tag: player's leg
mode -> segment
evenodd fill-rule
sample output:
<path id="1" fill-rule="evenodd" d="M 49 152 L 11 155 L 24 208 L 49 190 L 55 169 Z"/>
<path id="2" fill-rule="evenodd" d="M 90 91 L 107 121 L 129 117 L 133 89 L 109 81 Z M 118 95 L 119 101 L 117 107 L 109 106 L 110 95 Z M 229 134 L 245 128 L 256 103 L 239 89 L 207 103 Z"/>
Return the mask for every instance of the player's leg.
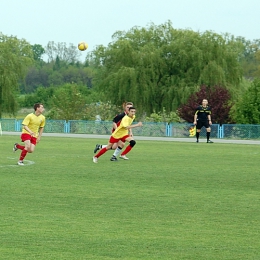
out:
<path id="1" fill-rule="evenodd" d="M 35 149 L 37 142 L 37 138 L 32 136 L 31 137 L 30 142 L 30 146 L 28 143 L 28 148 L 26 142 L 25 144 L 25 149 L 26 149 L 28 153 L 33 153 Z"/>
<path id="2" fill-rule="evenodd" d="M 20 143 L 15 143 L 13 147 L 13 152 L 15 152 L 19 149 L 22 150 L 26 147 L 23 145 L 18 144 Z"/>
<path id="3" fill-rule="evenodd" d="M 36 145 L 32 143 L 31 144 L 27 151 L 29 153 L 33 153 L 35 149 Z M 26 150 L 26 147 L 25 148 Z"/>
<path id="4" fill-rule="evenodd" d="M 211 128 L 209 125 L 206 129 L 207 143 L 212 143 L 214 142 L 210 140 Z"/>
<path id="5" fill-rule="evenodd" d="M 124 149 L 125 143 L 126 142 L 120 141 L 119 144 L 120 150 L 118 154 L 117 155 L 121 152 L 122 152 L 123 147 Z M 125 156 L 127 155 L 122 155 L 122 154 L 118 157 L 125 160 L 126 160 L 130 159 Z"/>
<path id="6" fill-rule="evenodd" d="M 96 144 L 96 145 L 94 149 L 94 153 L 98 152 L 97 151 L 101 149 L 101 145 L 100 144 Z"/>
<path id="7" fill-rule="evenodd" d="M 103 154 L 107 152 L 108 149 L 111 149 L 108 147 L 112 147 L 112 143 L 108 143 L 108 145 L 100 150 L 95 156 L 94 154 L 93 161 L 95 163 L 99 162 L 98 161 L 98 158 L 103 155 Z"/>
<path id="8" fill-rule="evenodd" d="M 114 143 L 112 147 L 112 150 L 116 150 L 119 146 L 119 143 L 120 141 L 118 143 Z M 125 145 L 123 145 L 121 146 L 120 147 L 124 148 L 122 147 Z"/>
<path id="9" fill-rule="evenodd" d="M 197 121 L 196 130 L 196 141 L 198 144 L 199 140 L 200 134 L 202 126 L 201 122 L 199 120 Z"/>
<path id="10" fill-rule="evenodd" d="M 107 147 L 107 143 L 106 145 L 100 144 L 96 144 L 95 148 L 94 149 L 94 153 L 98 152 L 96 151 L 103 149 L 101 148 L 106 148 Z M 112 149 L 112 148 L 111 147 L 111 149 Z"/>
<path id="11" fill-rule="evenodd" d="M 109 142 L 106 147 L 102 148 L 94 157 L 98 158 L 106 152 L 107 152 L 107 150 L 111 149 L 111 148 L 113 144 L 114 143 L 111 143 Z"/>
<path id="12" fill-rule="evenodd" d="M 34 152 L 37 141 L 37 138 L 32 136 L 28 134 L 23 134 L 22 133 L 21 138 L 24 143 L 24 148 L 21 152 L 20 157 L 18 163 L 18 165 L 24 165 L 23 162 L 24 158 L 26 157 L 27 153 L 31 153 Z"/>
<path id="13" fill-rule="evenodd" d="M 98 161 L 98 158 L 105 153 L 110 149 L 112 148 L 113 144 L 118 142 L 119 140 L 114 138 L 111 136 L 108 143 L 106 147 L 102 148 L 95 156 L 94 154 L 93 161 L 95 163 L 99 162 Z"/>
<path id="14" fill-rule="evenodd" d="M 129 137 L 124 140 L 130 143 L 129 144 L 126 148 L 121 155 L 122 156 L 124 156 L 129 153 L 136 144 L 136 141 L 131 137 Z"/>
<path id="15" fill-rule="evenodd" d="M 107 143 L 106 145 L 100 144 L 96 144 L 94 151 L 95 154 L 97 151 L 107 147 Z M 109 149 L 114 150 L 117 148 L 117 143 L 113 144 L 113 146 Z"/>
<path id="16" fill-rule="evenodd" d="M 116 144 L 117 146 L 117 147 L 114 152 L 110 160 L 113 161 L 117 161 L 117 156 L 121 153 L 122 149 L 123 148 L 125 143 L 121 140 L 118 140 L 120 141 Z"/>
<path id="17" fill-rule="evenodd" d="M 18 163 L 18 165 L 24 165 L 23 161 L 26 156 L 28 152 L 28 148 L 29 150 L 31 145 L 31 140 L 24 140 L 25 147 L 24 148 L 21 152 L 20 157 Z"/>
<path id="18" fill-rule="evenodd" d="M 15 152 L 19 149 L 22 150 L 26 147 L 23 145 L 18 144 L 20 143 L 15 143 L 13 147 L 13 152 Z M 21 134 L 21 141 L 24 142 L 23 138 L 24 140 L 24 136 L 26 136 L 26 134 L 25 134 Z M 29 139 L 29 137 L 28 135 L 26 139 Z"/>
<path id="19" fill-rule="evenodd" d="M 205 121 L 203 124 L 203 125 L 206 129 L 206 135 L 207 143 L 213 143 L 210 139 L 211 128 L 209 122 L 210 121 Z"/>

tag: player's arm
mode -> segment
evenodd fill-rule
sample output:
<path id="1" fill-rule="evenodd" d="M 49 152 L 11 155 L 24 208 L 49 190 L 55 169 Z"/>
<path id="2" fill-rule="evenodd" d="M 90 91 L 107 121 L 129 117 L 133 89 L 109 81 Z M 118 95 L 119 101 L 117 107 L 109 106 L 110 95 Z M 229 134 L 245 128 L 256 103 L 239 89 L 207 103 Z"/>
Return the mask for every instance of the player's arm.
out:
<path id="1" fill-rule="evenodd" d="M 126 126 L 125 128 L 129 130 L 130 129 L 143 126 L 142 122 L 138 122 L 138 123 L 134 125 Z"/>
<path id="2" fill-rule="evenodd" d="M 199 111 L 196 111 L 194 115 L 194 122 L 193 122 L 195 126 L 197 123 L 197 112 Z"/>
<path id="3" fill-rule="evenodd" d="M 39 134 L 37 138 L 37 144 L 40 140 L 44 129 L 44 127 L 40 127 L 39 130 Z"/>
<path id="4" fill-rule="evenodd" d="M 112 128 L 115 130 L 117 128 L 117 124 L 114 122 L 113 121 Z"/>
<path id="5" fill-rule="evenodd" d="M 208 118 L 209 124 L 211 125 L 212 124 L 211 117 L 211 111 L 209 111 Z"/>
<path id="6" fill-rule="evenodd" d="M 133 137 L 133 133 L 131 129 L 129 129 L 129 136 Z"/>
<path id="7" fill-rule="evenodd" d="M 122 120 L 125 115 L 125 113 L 122 113 L 114 117 L 113 122 L 113 123 L 117 123 Z"/>
<path id="8" fill-rule="evenodd" d="M 122 113 L 114 117 L 113 121 L 113 125 L 112 126 L 114 130 L 117 128 L 117 123 L 121 121 L 125 115 L 125 113 Z"/>
<path id="9" fill-rule="evenodd" d="M 34 136 L 35 134 L 29 127 L 30 122 L 31 118 L 31 116 L 29 113 L 24 119 L 22 123 L 23 129 L 31 135 Z"/>
<path id="10" fill-rule="evenodd" d="M 30 135 L 34 136 L 35 134 L 27 125 L 23 125 L 23 127 Z"/>
<path id="11" fill-rule="evenodd" d="M 45 123 L 45 118 L 44 116 L 42 122 L 39 127 L 39 129 L 38 133 L 39 131 L 37 139 L 37 144 L 40 140 L 44 129 Z"/>

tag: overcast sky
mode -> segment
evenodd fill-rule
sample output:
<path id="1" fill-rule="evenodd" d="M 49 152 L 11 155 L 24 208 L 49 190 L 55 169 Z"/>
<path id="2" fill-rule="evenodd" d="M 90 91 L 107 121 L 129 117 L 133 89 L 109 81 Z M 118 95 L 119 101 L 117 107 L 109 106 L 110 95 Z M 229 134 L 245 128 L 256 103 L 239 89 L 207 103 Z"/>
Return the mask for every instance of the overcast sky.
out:
<path id="1" fill-rule="evenodd" d="M 145 27 L 151 23 L 158 25 L 162 24 L 170 20 L 174 28 L 179 29 L 191 29 L 195 31 L 203 32 L 209 30 L 219 33 L 229 33 L 235 36 L 242 36 L 249 40 L 260 39 L 260 0 L 151 0 L 86 0 L 82 1 L 68 0 L 0 0 L 0 32 L 8 36 L 13 35 L 26 40 L 31 44 L 41 44 L 44 48 L 49 41 L 71 43 L 76 45 L 80 41 L 86 41 L 89 46 L 88 52 L 92 50 L 97 46 L 101 44 L 107 46 L 112 40 L 112 36 L 116 31 L 121 30 L 127 31 L 135 26 Z"/>

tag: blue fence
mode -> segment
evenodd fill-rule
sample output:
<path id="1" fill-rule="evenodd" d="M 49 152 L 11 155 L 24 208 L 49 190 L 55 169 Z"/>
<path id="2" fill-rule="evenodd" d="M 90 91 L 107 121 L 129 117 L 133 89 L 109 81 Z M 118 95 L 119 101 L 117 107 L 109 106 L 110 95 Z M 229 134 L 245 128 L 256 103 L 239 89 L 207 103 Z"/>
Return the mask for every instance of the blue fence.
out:
<path id="1" fill-rule="evenodd" d="M 90 121 L 72 120 L 68 121 L 60 120 L 47 120 L 44 132 L 49 133 L 66 133 L 89 134 L 109 135 L 111 132 L 112 125 L 111 121 Z M 178 138 L 189 137 L 189 129 L 192 124 L 176 123 L 169 124 L 167 123 L 158 123 L 144 122 L 142 127 L 133 129 L 134 135 L 141 136 L 166 137 L 174 137 Z M 218 124 L 213 124 L 211 128 L 211 137 L 214 138 L 237 139 L 260 139 L 260 125 L 248 125 L 228 124 L 224 124 L 221 126 Z M 12 119 L 1 119 L 2 131 L 17 132 L 21 131 L 22 124 L 22 120 Z M 206 136 L 205 128 L 203 128 L 201 132 L 201 136 Z"/>

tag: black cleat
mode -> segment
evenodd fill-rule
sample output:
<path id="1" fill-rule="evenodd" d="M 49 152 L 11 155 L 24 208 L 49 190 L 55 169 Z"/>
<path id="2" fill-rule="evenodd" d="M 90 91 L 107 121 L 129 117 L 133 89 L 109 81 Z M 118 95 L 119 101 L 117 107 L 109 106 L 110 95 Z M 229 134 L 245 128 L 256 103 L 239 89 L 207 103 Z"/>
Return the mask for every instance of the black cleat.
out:
<path id="1" fill-rule="evenodd" d="M 118 161 L 117 157 L 113 156 L 112 156 L 110 160 L 111 161 Z"/>
<path id="2" fill-rule="evenodd" d="M 213 141 L 209 140 L 207 140 L 207 143 L 215 143 Z"/>
<path id="3" fill-rule="evenodd" d="M 100 150 L 101 146 L 102 145 L 96 144 L 96 146 L 94 150 L 94 154 L 95 153 L 99 150 Z"/>
<path id="4" fill-rule="evenodd" d="M 199 140 L 196 140 L 196 143 L 199 143 Z"/>
<path id="5" fill-rule="evenodd" d="M 16 152 L 18 150 L 17 145 L 19 143 L 15 143 L 13 147 L 13 152 Z"/>

